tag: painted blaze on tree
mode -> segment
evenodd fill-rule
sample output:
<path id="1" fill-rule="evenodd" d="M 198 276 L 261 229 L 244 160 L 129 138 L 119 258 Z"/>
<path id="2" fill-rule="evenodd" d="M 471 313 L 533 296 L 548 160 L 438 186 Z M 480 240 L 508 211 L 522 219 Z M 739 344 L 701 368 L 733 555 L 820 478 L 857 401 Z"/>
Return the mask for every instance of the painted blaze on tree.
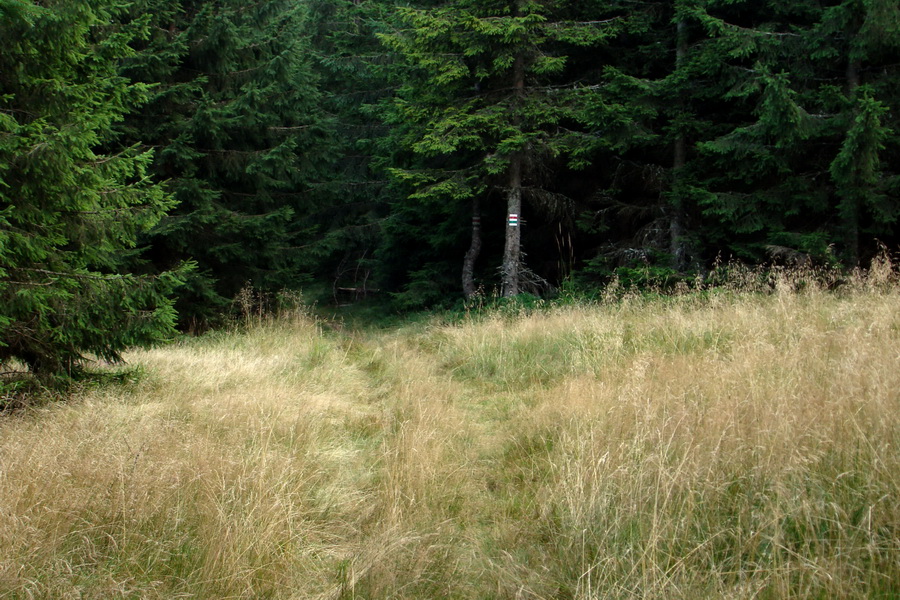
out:
<path id="1" fill-rule="evenodd" d="M 394 170 L 395 175 L 415 189 L 409 198 L 427 203 L 471 202 L 476 216 L 481 207 L 477 199 L 501 196 L 506 199 L 506 215 L 515 214 L 524 223 L 524 200 L 533 206 L 558 200 L 541 187 L 541 166 L 574 152 L 582 143 L 579 124 L 583 123 L 583 90 L 565 79 L 568 49 L 601 45 L 620 30 L 624 22 L 610 2 L 609 14 L 603 19 L 578 20 L 577 1 L 491 1 L 457 0 L 428 9 L 400 8 L 402 28 L 382 39 L 416 68 L 401 88 L 391 114 L 394 122 L 412 123 L 415 133 L 406 137 L 406 144 L 419 160 L 409 168 Z M 507 222 L 501 270 L 502 295 L 513 296 L 521 292 L 524 266 L 520 227 Z M 471 248 L 465 257 L 463 287 L 466 296 L 474 294 L 473 265 L 481 246 L 481 223 L 473 220 Z"/>

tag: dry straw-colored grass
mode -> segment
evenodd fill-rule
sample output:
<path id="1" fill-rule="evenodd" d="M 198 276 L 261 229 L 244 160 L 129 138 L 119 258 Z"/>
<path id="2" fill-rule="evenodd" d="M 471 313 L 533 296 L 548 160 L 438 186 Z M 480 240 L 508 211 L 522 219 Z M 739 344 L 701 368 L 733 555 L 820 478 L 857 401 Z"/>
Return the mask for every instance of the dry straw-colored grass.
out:
<path id="1" fill-rule="evenodd" d="M 773 281 L 770 293 L 719 292 L 650 300 L 638 297 L 524 313 L 507 310 L 457 323 L 432 322 L 389 332 L 325 332 L 307 315 L 289 316 L 128 356 L 148 374 L 139 383 L 86 392 L 72 402 L 5 416 L 0 423 L 0 598 L 578 598 L 888 598 L 900 595 L 900 290 L 889 268 L 829 293 L 790 274 Z"/>

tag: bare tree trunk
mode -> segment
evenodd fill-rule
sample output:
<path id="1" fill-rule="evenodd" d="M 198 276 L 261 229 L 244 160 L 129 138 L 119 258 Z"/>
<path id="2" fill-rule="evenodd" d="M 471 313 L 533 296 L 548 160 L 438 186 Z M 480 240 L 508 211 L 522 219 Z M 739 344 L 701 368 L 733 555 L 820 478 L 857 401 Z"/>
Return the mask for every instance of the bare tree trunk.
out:
<path id="1" fill-rule="evenodd" d="M 502 296 L 507 297 L 519 295 L 519 282 L 522 263 L 521 256 L 521 230 L 520 226 L 522 207 L 522 176 L 524 158 L 521 151 L 515 153 L 510 159 L 508 178 L 507 206 L 508 212 L 503 263 L 502 268 Z M 516 57 L 513 68 L 513 82 L 516 95 L 519 99 L 524 95 L 525 85 L 525 60 L 521 54 Z"/>
<path id="2" fill-rule="evenodd" d="M 678 195 L 673 195 L 672 200 L 670 226 L 670 252 L 673 258 L 675 270 L 683 271 L 687 266 L 687 250 L 684 235 L 684 208 L 682 199 Z M 679 179 L 681 178 L 681 171 L 686 164 L 687 148 L 687 141 L 684 134 L 679 134 L 675 141 L 673 163 L 673 187 L 676 194 L 680 193 Z M 686 59 L 688 47 L 687 40 L 687 25 L 683 18 L 677 22 L 676 45 L 676 68 L 680 68 Z"/>
<path id="3" fill-rule="evenodd" d="M 471 243 L 469 250 L 465 254 L 462 273 L 462 283 L 464 295 L 466 299 L 472 298 L 477 292 L 474 280 L 474 271 L 475 263 L 480 253 L 482 245 L 480 205 L 479 198 L 473 199 L 472 214 L 472 220 Z"/>
<path id="4" fill-rule="evenodd" d="M 519 295 L 519 279 L 521 264 L 521 232 L 519 221 L 521 217 L 522 197 L 522 159 L 521 154 L 517 153 L 512 157 L 509 169 L 509 187 L 507 200 L 508 214 L 502 270 L 502 296 L 507 297 Z"/>
<path id="5" fill-rule="evenodd" d="M 862 66 L 860 60 L 852 60 L 848 63 L 847 72 L 848 89 L 852 94 L 860 85 L 860 76 L 859 72 Z"/>
<path id="6" fill-rule="evenodd" d="M 848 256 L 851 267 L 859 266 L 859 222 L 861 209 L 859 192 L 854 189 L 844 201 L 846 207 L 844 212 L 845 216 L 845 226 L 847 231 L 846 240 Z M 852 59 L 848 64 L 846 75 L 848 90 L 851 97 L 860 85 L 860 77 L 861 61 Z"/>

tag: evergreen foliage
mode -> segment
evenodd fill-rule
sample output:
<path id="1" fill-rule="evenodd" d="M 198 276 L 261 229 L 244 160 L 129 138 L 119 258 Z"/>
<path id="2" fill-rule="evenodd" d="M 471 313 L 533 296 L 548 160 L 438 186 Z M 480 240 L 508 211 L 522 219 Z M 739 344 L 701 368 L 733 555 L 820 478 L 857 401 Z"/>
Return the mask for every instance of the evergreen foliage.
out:
<path id="1" fill-rule="evenodd" d="M 174 202 L 148 174 L 152 153 L 134 146 L 119 147 L 113 132 L 125 114 L 146 97 L 147 86 L 130 84 L 117 74 L 118 62 L 130 54 L 128 42 L 147 31 L 145 19 L 121 27 L 113 24 L 124 4 L 113 0 L 49 0 L 38 5 L 14 0 L 0 0 L 0 37 L 5 45 L 0 57 L 0 364 L 14 358 L 27 364 L 35 374 L 52 375 L 69 371 L 89 355 L 114 361 L 127 346 L 150 344 L 172 336 L 175 316 L 169 296 L 179 274 L 166 270 L 154 276 L 137 276 L 120 270 L 121 255 L 134 245 L 138 234 L 155 225 Z"/>
<path id="2" fill-rule="evenodd" d="M 313 233 L 305 252 L 310 270 L 330 292 L 329 301 L 363 297 L 378 290 L 374 281 L 380 260 L 376 257 L 382 245 L 384 223 L 392 190 L 383 167 L 391 161 L 390 128 L 380 116 L 379 105 L 392 95 L 394 88 L 388 76 L 395 67 L 394 56 L 380 44 L 376 35 L 391 28 L 396 0 L 369 0 L 362 2 L 347 0 L 311 0 L 306 26 L 314 58 L 313 67 L 319 79 L 325 123 L 328 128 L 330 149 L 336 157 L 329 174 L 312 185 L 317 207 L 300 220 Z"/>
<path id="3" fill-rule="evenodd" d="M 583 150 L 584 101 L 587 96 L 566 71 L 568 50 L 604 44 L 622 28 L 624 19 L 613 8 L 604 20 L 578 21 L 568 17 L 574 2 L 477 2 L 457 0 L 429 8 L 401 8 L 402 29 L 382 39 L 415 68 L 399 91 L 390 119 L 406 128 L 400 142 L 416 158 L 393 173 L 413 190 L 391 217 L 409 214 L 421 229 L 430 228 L 432 240 L 441 240 L 440 254 L 459 244 L 466 231 L 461 225 L 468 209 L 477 224 L 482 204 L 505 204 L 506 212 L 484 208 L 492 222 L 484 230 L 494 235 L 501 225 L 505 231 L 504 256 L 500 270 L 502 295 L 538 290 L 529 279 L 520 241 L 524 215 L 523 200 L 546 214 L 566 213 L 570 199 L 550 185 L 552 171 Z M 426 263 L 417 271 L 429 279 L 433 270 Z M 471 281 L 464 283 L 470 296 L 476 288 Z M 480 226 L 471 228 L 473 238 L 481 235 Z M 471 245 L 480 247 L 480 240 L 474 238 Z M 507 221 L 516 214 L 518 222 Z M 413 216 L 424 209 L 420 218 Z"/>
<path id="4" fill-rule="evenodd" d="M 134 15 L 153 14 L 153 37 L 139 47 L 137 57 L 125 64 L 125 72 L 135 80 L 154 85 L 152 99 L 143 112 L 129 121 L 129 136 L 157 149 L 153 172 L 173 194 L 179 205 L 151 233 L 144 258 L 156 270 L 189 258 L 200 266 L 179 293 L 179 308 L 184 322 L 199 325 L 212 321 L 247 283 L 264 292 L 296 287 L 307 280 L 301 261 L 309 233 L 297 220 L 315 206 L 309 184 L 325 177 L 330 151 L 320 112 L 321 95 L 311 67 L 303 4 L 285 0 L 248 3 L 236 0 L 143 0 L 133 6 Z"/>
<path id="5" fill-rule="evenodd" d="M 708 33 L 705 45 L 724 57 L 728 76 L 720 78 L 722 98 L 733 106 L 733 112 L 714 121 L 705 131 L 719 131 L 697 144 L 703 164 L 698 166 L 693 193 L 699 198 L 705 218 L 704 233 L 709 247 L 753 261 L 764 260 L 765 253 L 823 262 L 839 260 L 855 267 L 865 244 L 870 254 L 875 249 L 874 237 L 890 236 L 898 215 L 896 198 L 884 193 L 896 175 L 882 170 L 882 157 L 896 137 L 896 114 L 888 117 L 887 103 L 897 104 L 896 89 L 897 67 L 886 48 L 900 48 L 890 31 L 898 10 L 895 3 L 850 1 L 818 8 L 795 2 L 750 10 L 747 4 L 715 3 L 692 14 Z M 871 29 L 875 13 L 880 24 L 877 39 L 862 40 Z"/>
<path id="6" fill-rule="evenodd" d="M 182 328 L 215 324 L 244 285 L 268 292 L 314 285 L 340 303 L 381 289 L 403 310 L 451 303 L 482 294 L 548 293 L 571 278 L 592 286 L 617 274 L 631 280 L 693 278 L 716 260 L 864 266 L 882 244 L 897 248 L 900 213 L 900 9 L 895 0 L 830 0 L 821 3 L 736 0 L 588 0 L 274 0 L 269 2 L 229 0 L 0 0 L 0 26 L 10 48 L 0 58 L 0 195 L 4 353 L 39 365 L 54 341 L 22 345 L 32 329 L 56 329 L 72 350 L 47 367 L 54 370 L 85 351 L 112 357 L 126 344 L 164 337 L 173 314 L 164 297 L 183 261 L 197 261 L 177 293 Z M 107 320 L 120 313 L 121 332 Z"/>

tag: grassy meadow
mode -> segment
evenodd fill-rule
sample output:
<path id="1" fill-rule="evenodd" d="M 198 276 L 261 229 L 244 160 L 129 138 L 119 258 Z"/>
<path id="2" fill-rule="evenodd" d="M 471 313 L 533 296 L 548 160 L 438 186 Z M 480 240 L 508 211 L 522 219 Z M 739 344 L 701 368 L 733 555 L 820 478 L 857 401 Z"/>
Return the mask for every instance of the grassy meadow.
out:
<path id="1" fill-rule="evenodd" d="M 82 391 L 73 400 L 0 416 L 0 599 L 48 598 L 507 599 L 900 598 L 900 286 L 891 273 L 827 291 L 783 277 L 766 293 L 731 290 L 649 299 L 637 296 L 529 311 L 507 308 L 454 321 L 439 318 L 386 330 L 331 327 L 300 311 L 126 357 L 144 375 L 133 381 Z"/>

